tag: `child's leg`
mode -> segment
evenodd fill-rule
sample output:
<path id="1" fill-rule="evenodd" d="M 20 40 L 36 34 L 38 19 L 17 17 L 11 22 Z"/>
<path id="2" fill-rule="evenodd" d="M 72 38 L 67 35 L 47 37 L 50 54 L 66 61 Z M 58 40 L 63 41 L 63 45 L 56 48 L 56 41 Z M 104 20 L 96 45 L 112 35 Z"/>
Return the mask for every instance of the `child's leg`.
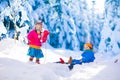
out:
<path id="1" fill-rule="evenodd" d="M 29 59 L 29 61 L 33 61 L 34 57 L 32 55 Z"/>
<path id="2" fill-rule="evenodd" d="M 39 64 L 40 64 L 39 58 L 36 58 L 36 63 Z"/>
<path id="3" fill-rule="evenodd" d="M 81 60 L 77 59 L 73 59 L 71 64 L 75 64 L 73 65 L 78 64 L 82 64 Z"/>

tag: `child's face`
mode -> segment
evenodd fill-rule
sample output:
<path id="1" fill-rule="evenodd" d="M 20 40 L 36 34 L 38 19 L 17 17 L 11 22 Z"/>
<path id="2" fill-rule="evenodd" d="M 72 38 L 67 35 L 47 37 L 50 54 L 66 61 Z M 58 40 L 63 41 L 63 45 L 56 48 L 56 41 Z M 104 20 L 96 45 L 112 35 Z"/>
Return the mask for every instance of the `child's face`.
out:
<path id="1" fill-rule="evenodd" d="M 84 47 L 85 50 L 89 50 L 90 49 L 86 44 Z"/>
<path id="2" fill-rule="evenodd" d="M 35 27 L 36 30 L 38 31 L 42 31 L 42 24 L 36 24 Z"/>

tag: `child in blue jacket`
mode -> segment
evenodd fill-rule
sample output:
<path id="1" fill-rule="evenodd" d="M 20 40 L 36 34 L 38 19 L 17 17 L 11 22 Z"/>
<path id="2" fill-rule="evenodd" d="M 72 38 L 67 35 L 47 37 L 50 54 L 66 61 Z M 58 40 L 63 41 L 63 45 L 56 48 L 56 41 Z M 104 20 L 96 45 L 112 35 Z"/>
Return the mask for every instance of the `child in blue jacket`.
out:
<path id="1" fill-rule="evenodd" d="M 68 66 L 70 70 L 74 68 L 72 67 L 76 64 L 79 64 L 93 62 L 95 59 L 94 52 L 92 51 L 93 47 L 94 46 L 90 43 L 86 43 L 85 45 L 84 43 L 84 48 L 85 50 L 82 54 L 81 56 L 83 57 L 80 59 L 72 59 L 72 57 L 69 58 L 68 63 L 69 64 L 71 65 Z"/>

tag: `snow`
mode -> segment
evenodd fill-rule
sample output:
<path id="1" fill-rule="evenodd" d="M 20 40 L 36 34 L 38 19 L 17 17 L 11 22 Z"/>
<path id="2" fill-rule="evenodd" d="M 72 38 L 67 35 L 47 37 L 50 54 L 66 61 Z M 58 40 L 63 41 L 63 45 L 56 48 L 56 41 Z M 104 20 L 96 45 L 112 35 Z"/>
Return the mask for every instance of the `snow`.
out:
<path id="1" fill-rule="evenodd" d="M 24 41 L 26 36 L 26 33 L 31 30 L 34 26 L 35 21 L 43 21 L 43 28 L 48 29 L 51 34 L 49 38 L 48 43 L 55 48 L 61 48 L 73 50 L 83 50 L 83 44 L 87 42 L 91 42 L 94 46 L 94 50 L 104 54 L 105 53 L 115 54 L 119 54 L 120 50 L 119 43 L 120 45 L 120 40 L 119 36 L 120 32 L 120 23 L 119 15 L 120 11 L 119 0 L 113 0 L 115 1 L 107 0 L 73 0 L 57 0 L 59 1 L 53 0 L 44 0 L 46 1 L 40 0 L 3 0 L 1 1 L 0 2 L 0 26 L 2 26 L 0 29 L 0 37 L 4 37 L 1 34 L 7 35 L 14 34 L 14 32 L 12 29 L 11 33 L 9 29 L 7 29 L 10 21 L 6 22 L 4 23 L 4 18 L 8 16 L 10 17 L 11 23 L 13 22 L 17 24 L 16 26 L 16 30 L 20 32 L 20 39 Z M 106 41 L 109 39 L 111 41 Z M 5 23 L 7 24 L 6 27 Z M 10 32 L 10 33 L 6 33 L 8 32 Z M 57 41 L 52 41 L 55 40 Z"/>
<path id="2" fill-rule="evenodd" d="M 45 2 L 41 0 L 2 0 L 0 3 L 0 39 L 2 39 L 0 42 L 0 80 L 120 80 L 120 75 L 119 77 L 120 71 L 119 72 L 120 62 L 120 53 L 119 55 L 120 49 L 120 36 L 119 38 L 120 30 L 120 18 L 119 20 L 120 11 L 119 0 L 114 1 L 108 0 L 74 0 L 76 1 L 70 0 L 62 0 L 58 1 L 54 0 L 47 0 L 50 4 L 43 3 Z M 39 20 L 43 19 L 44 24 L 44 28 L 49 30 L 51 34 L 48 39 L 48 43 L 43 44 L 43 45 L 42 49 L 45 57 L 40 60 L 41 64 L 39 65 L 28 61 L 29 57 L 27 55 L 28 45 L 26 45 L 27 41 L 26 37 L 27 33 L 27 30 L 34 28 L 32 27 L 35 21 Z M 78 50 L 82 50 L 83 43 L 84 43 L 91 41 L 94 45 L 94 51 L 98 53 L 95 54 L 96 58 L 95 62 L 87 64 L 79 65 L 75 65 L 74 70 L 70 71 L 67 64 L 55 64 L 54 62 L 58 61 L 61 56 L 66 62 L 71 55 L 74 58 L 79 59 L 82 52 Z M 17 31 L 20 31 L 19 41 L 7 38 L 8 39 L 4 39 L 2 35 L 5 34 L 5 35 L 9 35 L 8 31 L 5 27 L 3 23 L 5 16 L 9 16 L 11 20 L 15 18 L 18 23 L 20 19 L 20 26 L 17 26 Z M 22 12 L 21 16 L 17 13 Z M 71 50 L 66 50 L 66 48 L 71 49 Z M 90 33 L 90 31 L 92 31 L 95 33 Z M 52 47 L 56 47 L 58 49 L 56 49 Z M 10 1 L 10 6 L 8 6 Z M 94 24 L 92 24 L 93 22 L 94 20 Z M 114 62 L 117 61 L 117 63 Z"/>
<path id="3" fill-rule="evenodd" d="M 103 13 L 104 11 L 104 4 L 105 0 L 87 0 L 87 3 L 90 9 L 91 8 L 93 7 L 91 5 L 94 3 L 91 2 L 95 1 L 94 6 L 95 4 L 95 7 L 97 11 L 97 13 Z"/>
<path id="4" fill-rule="evenodd" d="M 7 32 L 2 22 L 0 22 L 1 27 L 0 25 L 1 29 L 0 30 L 0 36 L 3 32 L 3 34 L 7 33 Z"/>
<path id="5" fill-rule="evenodd" d="M 19 41 L 18 41 L 11 39 L 2 39 L 4 40 L 0 41 L 0 80 L 120 80 L 120 75 L 119 77 L 120 71 L 119 72 L 120 62 L 120 55 L 115 56 L 117 57 L 108 58 L 105 56 L 101 55 L 98 53 L 95 54 L 96 58 L 95 62 L 91 63 L 87 63 L 82 65 L 75 65 L 74 69 L 70 71 L 67 64 L 57 64 L 53 62 L 59 61 L 60 56 L 61 57 L 66 61 L 68 60 L 69 56 L 71 56 L 75 58 L 78 58 L 82 52 L 78 51 L 77 52 L 68 50 L 60 49 L 55 49 L 48 45 L 47 43 L 43 44 L 43 45 L 42 49 L 45 56 L 45 57 L 41 59 L 41 64 L 37 64 L 33 62 L 29 62 L 28 59 L 29 58 L 27 55 L 28 45 L 25 44 Z M 117 58 L 118 60 L 115 64 L 114 62 Z"/>

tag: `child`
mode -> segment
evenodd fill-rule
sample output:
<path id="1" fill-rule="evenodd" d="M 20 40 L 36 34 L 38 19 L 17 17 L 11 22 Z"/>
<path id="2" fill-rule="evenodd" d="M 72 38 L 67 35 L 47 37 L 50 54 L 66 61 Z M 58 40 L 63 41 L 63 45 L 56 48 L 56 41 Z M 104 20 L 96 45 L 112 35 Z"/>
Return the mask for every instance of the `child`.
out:
<path id="1" fill-rule="evenodd" d="M 84 43 L 84 48 L 85 50 L 82 54 L 81 56 L 83 57 L 80 59 L 72 59 L 72 58 L 71 56 L 66 64 L 71 64 L 68 66 L 70 70 L 74 68 L 72 67 L 76 64 L 79 64 L 93 62 L 95 59 L 94 54 L 92 50 L 93 49 L 93 45 L 90 43 L 86 43 L 85 45 Z M 63 59 L 61 58 L 60 57 L 60 62 L 56 62 L 59 63 L 65 64 L 63 63 L 65 63 Z"/>
<path id="2" fill-rule="evenodd" d="M 76 64 L 79 64 L 93 62 L 95 59 L 94 52 L 92 51 L 93 47 L 94 46 L 90 43 L 86 43 L 85 45 L 84 43 L 84 48 L 85 50 L 82 54 L 81 56 L 83 57 L 80 59 L 72 59 L 72 57 L 69 58 L 68 63 L 69 64 L 71 65 L 68 66 L 70 70 L 74 68 L 72 67 Z"/>
<path id="3" fill-rule="evenodd" d="M 47 38 L 47 36 L 46 37 L 45 36 L 43 40 L 44 32 L 42 29 L 42 23 L 41 22 L 37 22 L 35 25 L 35 29 L 33 29 L 32 32 L 31 30 L 29 34 L 28 32 L 27 38 L 29 42 L 29 47 L 27 56 L 28 54 L 30 56 L 29 61 L 33 61 L 34 57 L 36 58 L 36 63 L 39 64 L 40 64 L 39 59 L 44 57 L 43 53 L 41 49 L 42 43 L 45 42 L 46 42 Z M 48 32 L 47 34 L 48 36 L 49 32 L 47 31 Z M 45 30 L 45 32 L 46 32 L 46 31 Z"/>

